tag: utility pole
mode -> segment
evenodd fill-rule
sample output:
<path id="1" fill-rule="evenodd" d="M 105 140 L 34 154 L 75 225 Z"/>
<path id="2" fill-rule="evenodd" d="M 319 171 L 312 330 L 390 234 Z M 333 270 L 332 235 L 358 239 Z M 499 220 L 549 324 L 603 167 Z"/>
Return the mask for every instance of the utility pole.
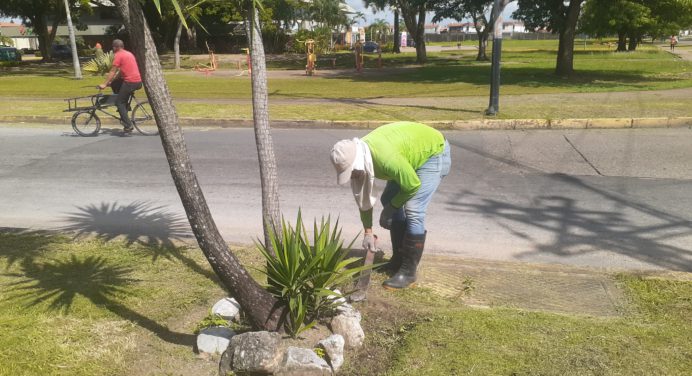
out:
<path id="1" fill-rule="evenodd" d="M 72 56 L 73 64 L 75 72 L 75 79 L 82 79 L 82 75 L 81 71 L 76 43 L 75 33 L 71 17 L 70 9 L 69 4 L 69 0 L 64 0 L 66 15 L 68 26 L 68 30 L 71 46 L 72 52 Z"/>
<path id="2" fill-rule="evenodd" d="M 493 47 L 492 58 L 491 85 L 489 106 L 485 113 L 490 116 L 495 116 L 499 111 L 499 100 L 500 78 L 501 47 L 502 43 L 502 26 L 503 22 L 502 15 L 502 10 L 508 1 L 504 0 L 495 0 L 492 12 L 494 22 L 493 29 Z"/>

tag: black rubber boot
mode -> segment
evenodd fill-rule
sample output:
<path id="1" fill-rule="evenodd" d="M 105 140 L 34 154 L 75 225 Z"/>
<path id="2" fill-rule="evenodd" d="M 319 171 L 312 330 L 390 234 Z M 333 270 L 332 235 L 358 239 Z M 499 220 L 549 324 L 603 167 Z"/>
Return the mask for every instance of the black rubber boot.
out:
<path id="1" fill-rule="evenodd" d="M 424 248 L 426 235 L 412 235 L 407 233 L 404 237 L 403 243 L 400 251 L 401 255 L 401 265 L 398 271 L 394 276 L 383 283 L 383 287 L 390 289 L 402 289 L 410 287 L 416 280 L 416 276 L 417 268 L 421 258 Z"/>
<path id="2" fill-rule="evenodd" d="M 390 276 L 394 275 L 399 269 L 401 265 L 401 250 L 406 228 L 406 223 L 402 221 L 396 221 L 391 224 L 390 235 L 392 247 L 392 256 L 387 264 L 384 265 L 379 269 Z"/>

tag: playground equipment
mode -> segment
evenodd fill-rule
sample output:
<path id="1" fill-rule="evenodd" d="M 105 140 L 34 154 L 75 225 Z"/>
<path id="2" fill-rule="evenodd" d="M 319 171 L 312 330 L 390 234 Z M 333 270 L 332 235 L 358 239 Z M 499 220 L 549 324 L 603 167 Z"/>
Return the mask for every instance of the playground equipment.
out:
<path id="1" fill-rule="evenodd" d="M 309 39 L 305 41 L 306 51 L 306 60 L 307 58 L 306 67 L 306 75 L 311 76 L 313 75 L 316 69 L 316 65 L 317 57 L 314 51 L 315 47 L 315 43 L 313 39 Z"/>
<path id="2" fill-rule="evenodd" d="M 361 73 L 363 68 L 364 62 L 363 49 L 363 45 L 359 40 L 355 45 L 354 49 L 355 55 L 355 63 L 357 72 Z"/>
<path id="3" fill-rule="evenodd" d="M 208 76 L 210 74 L 217 69 L 218 62 L 213 50 L 209 46 L 207 42 L 205 42 L 207 48 L 209 53 L 209 64 L 197 64 L 193 69 L 204 74 Z"/>
<path id="4" fill-rule="evenodd" d="M 240 49 L 246 53 L 246 57 L 247 71 L 249 77 L 251 74 L 252 66 L 251 59 L 250 50 L 251 49 L 247 48 Z M 236 76 L 242 76 L 245 72 L 245 70 L 241 70 L 241 72 Z M 238 69 L 240 69 L 241 65 L 240 61 L 238 61 Z"/>

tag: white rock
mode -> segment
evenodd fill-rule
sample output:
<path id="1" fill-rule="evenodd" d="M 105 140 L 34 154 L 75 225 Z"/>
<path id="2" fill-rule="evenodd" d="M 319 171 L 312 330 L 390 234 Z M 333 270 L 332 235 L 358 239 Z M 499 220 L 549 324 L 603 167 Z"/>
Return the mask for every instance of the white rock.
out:
<path id="1" fill-rule="evenodd" d="M 327 362 L 316 354 L 314 350 L 294 347 L 288 347 L 285 353 L 281 364 L 273 375 L 278 376 L 331 376 L 333 373 L 331 368 Z"/>
<path id="2" fill-rule="evenodd" d="M 339 295 L 329 295 L 328 298 L 333 299 L 334 299 L 334 302 L 338 304 L 347 304 L 347 302 L 346 298 L 342 296 L 341 297 L 337 297 L 341 295 L 341 294 L 340 290 L 336 289 L 335 289 L 332 291 Z"/>
<path id="3" fill-rule="evenodd" d="M 364 332 L 360 324 L 360 321 L 358 317 L 340 314 L 333 318 L 330 324 L 332 332 L 343 336 L 347 348 L 353 349 L 362 346 L 365 336 Z"/>
<path id="4" fill-rule="evenodd" d="M 354 308 L 351 304 L 345 303 L 336 308 L 336 311 L 338 315 L 353 317 L 357 319 L 359 323 L 361 322 L 362 318 L 361 313 Z"/>
<path id="5" fill-rule="evenodd" d="M 227 320 L 232 320 L 237 317 L 240 311 L 240 306 L 238 302 L 233 298 L 228 297 L 220 300 L 212 306 L 212 313 L 217 314 Z"/>
<path id="6" fill-rule="evenodd" d="M 197 337 L 197 348 L 200 353 L 219 354 L 223 353 L 227 348 L 230 342 L 230 340 L 235 334 L 232 330 L 226 327 L 209 327 L 201 330 Z"/>
<path id="7" fill-rule="evenodd" d="M 345 342 L 344 337 L 338 334 L 334 334 L 318 342 L 318 346 L 325 350 L 329 362 L 334 372 L 338 372 L 343 364 L 344 360 L 344 348 Z"/>

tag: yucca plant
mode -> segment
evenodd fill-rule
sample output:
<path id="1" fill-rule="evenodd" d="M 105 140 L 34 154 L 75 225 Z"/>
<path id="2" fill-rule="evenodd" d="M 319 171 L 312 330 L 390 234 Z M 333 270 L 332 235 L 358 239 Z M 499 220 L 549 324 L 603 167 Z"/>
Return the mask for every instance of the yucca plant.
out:
<path id="1" fill-rule="evenodd" d="M 84 71 L 92 73 L 94 75 L 103 75 L 109 72 L 112 66 L 114 58 L 114 55 L 112 51 L 101 55 L 96 57 L 84 64 L 83 69 Z"/>
<path id="2" fill-rule="evenodd" d="M 371 267 L 349 267 L 361 259 L 356 257 L 346 258 L 353 241 L 344 249 L 338 219 L 333 226 L 329 217 L 320 221 L 315 220 L 312 244 L 308 236 L 300 211 L 294 228 L 282 218 L 281 224 L 282 228 L 281 236 L 277 236 L 276 231 L 270 230 L 270 238 L 275 254 L 271 253 L 266 245 L 258 242 L 257 246 L 266 260 L 266 269 L 261 271 L 267 276 L 267 289 L 283 303 L 284 309 L 282 319 L 288 334 L 294 337 L 315 325 L 317 321 L 323 314 L 339 305 L 338 299 L 344 296 L 334 292 L 338 287 L 345 286 L 354 280 L 361 271 Z"/>

